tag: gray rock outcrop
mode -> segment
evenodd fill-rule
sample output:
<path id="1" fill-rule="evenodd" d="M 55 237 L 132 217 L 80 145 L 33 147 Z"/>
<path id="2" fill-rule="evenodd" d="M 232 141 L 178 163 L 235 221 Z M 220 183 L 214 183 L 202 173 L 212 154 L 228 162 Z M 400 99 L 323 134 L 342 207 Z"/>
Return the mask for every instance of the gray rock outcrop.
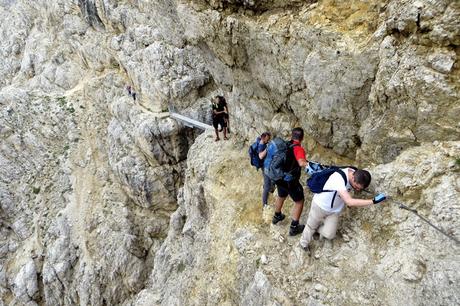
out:
<path id="1" fill-rule="evenodd" d="M 308 134 L 304 142 L 309 158 L 328 163 L 353 164 L 368 168 L 373 173 L 373 191 L 386 191 L 394 200 L 412 206 L 452 236 L 459 237 L 460 90 L 459 85 L 460 5 L 458 1 L 398 0 L 376 1 L 222 0 L 150 1 L 68 0 L 46 1 L 0 0 L 0 16 L 3 20 L 0 37 L 0 305 L 321 305 L 326 304 L 367 305 L 459 305 L 459 247 L 392 202 L 362 210 L 347 210 L 343 215 L 339 237 L 334 242 L 315 243 L 313 256 L 309 259 L 297 246 L 298 240 L 287 236 L 287 225 L 274 226 L 270 223 L 273 210 L 260 211 L 261 175 L 248 168 L 247 143 L 266 130 L 285 137 L 293 126 L 302 126 Z M 231 141 L 215 143 L 211 132 L 195 131 L 168 117 L 169 109 L 210 124 L 210 98 L 218 94 L 225 96 L 230 109 Z M 137 94 L 135 100 L 126 93 L 129 84 Z"/>

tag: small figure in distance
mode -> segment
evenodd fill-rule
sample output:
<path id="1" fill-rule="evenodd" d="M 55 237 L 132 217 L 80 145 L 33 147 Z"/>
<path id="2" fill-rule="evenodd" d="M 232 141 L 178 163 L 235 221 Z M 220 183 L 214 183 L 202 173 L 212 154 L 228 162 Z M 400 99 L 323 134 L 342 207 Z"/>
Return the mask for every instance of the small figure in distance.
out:
<path id="1" fill-rule="evenodd" d="M 212 110 L 213 128 L 214 126 L 216 136 L 215 141 L 220 141 L 218 126 L 219 128 L 219 124 L 223 129 L 224 140 L 227 140 L 227 129 L 226 122 L 224 117 L 226 112 L 226 106 L 225 99 L 221 96 L 217 96 L 212 99 Z"/>
<path id="2" fill-rule="evenodd" d="M 228 105 L 224 97 L 222 96 L 218 96 L 219 102 L 219 104 L 223 106 L 225 111 L 225 112 L 223 115 L 225 123 L 227 129 L 227 133 L 230 133 L 229 120 L 229 114 Z M 224 127 L 222 125 L 221 128 L 219 131 L 222 132 Z"/>
<path id="3" fill-rule="evenodd" d="M 132 86 L 131 85 L 127 85 L 126 88 L 126 89 L 128 93 L 128 95 L 132 97 L 134 101 L 136 101 L 136 97 L 137 95 Z"/>

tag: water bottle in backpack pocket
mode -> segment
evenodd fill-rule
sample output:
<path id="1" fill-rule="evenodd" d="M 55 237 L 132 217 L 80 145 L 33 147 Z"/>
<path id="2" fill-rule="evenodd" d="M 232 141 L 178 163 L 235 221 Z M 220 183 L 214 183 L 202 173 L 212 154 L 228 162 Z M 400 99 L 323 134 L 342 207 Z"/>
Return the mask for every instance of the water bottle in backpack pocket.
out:
<path id="1" fill-rule="evenodd" d="M 325 166 L 317 162 L 309 161 L 308 160 L 308 165 L 305 171 L 310 176 L 311 176 L 315 173 L 316 173 L 320 172 L 326 168 L 328 168 L 328 166 Z"/>

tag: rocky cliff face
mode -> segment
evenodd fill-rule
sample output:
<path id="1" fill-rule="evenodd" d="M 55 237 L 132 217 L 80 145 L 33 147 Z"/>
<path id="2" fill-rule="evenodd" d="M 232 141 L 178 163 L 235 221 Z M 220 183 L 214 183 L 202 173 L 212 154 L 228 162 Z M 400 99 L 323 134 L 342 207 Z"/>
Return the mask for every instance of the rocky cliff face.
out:
<path id="1" fill-rule="evenodd" d="M 345 211 L 339 236 L 333 243 L 316 241 L 312 259 L 297 248 L 298 238 L 287 237 L 287 224 L 270 225 L 272 210 L 261 211 L 261 175 L 248 167 L 246 152 L 247 142 L 266 129 L 283 136 L 294 126 L 302 126 L 308 134 L 305 144 L 310 158 L 326 162 L 366 165 L 373 175 L 373 191 L 385 191 L 395 199 L 413 207 L 453 236 L 459 237 L 460 156 L 459 87 L 460 4 L 456 1 L 297 1 L 204 1 L 200 0 L 132 1 L 90 0 L 26 1 L 2 0 L 0 6 L 3 23 L 0 35 L 0 140 L 0 305 L 183 305 L 214 304 L 235 305 L 408 304 L 451 305 L 460 303 L 459 247 L 392 202 L 367 209 Z M 209 123 L 209 98 L 218 93 L 226 95 L 231 113 L 232 141 L 214 144 L 210 131 L 202 134 L 173 120 L 165 112 L 170 108 Z M 131 84 L 137 93 L 136 101 L 126 94 L 125 86 Z M 309 210 L 308 196 L 303 219 Z"/>

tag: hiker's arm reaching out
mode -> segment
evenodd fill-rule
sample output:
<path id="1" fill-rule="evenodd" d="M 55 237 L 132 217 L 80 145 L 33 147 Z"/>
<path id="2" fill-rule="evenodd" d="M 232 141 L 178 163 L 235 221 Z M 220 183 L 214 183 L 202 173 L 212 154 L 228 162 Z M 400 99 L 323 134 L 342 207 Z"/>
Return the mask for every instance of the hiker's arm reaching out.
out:
<path id="1" fill-rule="evenodd" d="M 338 193 L 339 195 L 346 204 L 347 206 L 354 207 L 360 207 L 372 205 L 373 203 L 372 199 L 360 199 L 352 198 L 350 194 L 347 190 L 339 190 Z"/>
<path id="2" fill-rule="evenodd" d="M 258 154 L 259 158 L 260 159 L 264 159 L 267 153 L 267 149 L 264 150 Z"/>

